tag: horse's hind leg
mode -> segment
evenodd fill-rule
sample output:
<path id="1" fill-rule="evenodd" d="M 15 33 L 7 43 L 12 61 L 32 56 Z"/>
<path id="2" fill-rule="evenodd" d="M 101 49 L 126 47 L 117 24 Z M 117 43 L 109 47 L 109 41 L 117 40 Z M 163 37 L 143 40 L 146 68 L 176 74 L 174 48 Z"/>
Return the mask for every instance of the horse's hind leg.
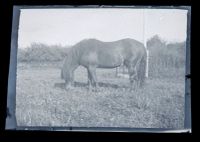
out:
<path id="1" fill-rule="evenodd" d="M 71 72 L 70 75 L 69 80 L 65 81 L 65 88 L 66 90 L 73 89 L 74 89 L 74 72 Z"/>

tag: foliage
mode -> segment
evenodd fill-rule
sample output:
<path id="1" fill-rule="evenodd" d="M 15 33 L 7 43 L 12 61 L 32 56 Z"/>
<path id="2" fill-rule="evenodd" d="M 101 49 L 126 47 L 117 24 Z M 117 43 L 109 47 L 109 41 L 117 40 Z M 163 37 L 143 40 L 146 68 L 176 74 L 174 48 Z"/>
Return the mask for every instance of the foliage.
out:
<path id="1" fill-rule="evenodd" d="M 148 40 L 147 45 L 147 47 L 149 51 L 149 72 L 150 76 L 157 76 L 163 73 L 164 69 L 165 71 L 167 70 L 183 68 L 185 67 L 185 57 L 186 52 L 185 51 L 186 47 L 186 43 L 185 42 L 175 43 L 167 43 L 158 36 L 157 35 Z M 166 71 L 165 73 L 167 73 Z"/>
<path id="2" fill-rule="evenodd" d="M 49 46 L 41 43 L 32 43 L 30 47 L 28 47 L 25 49 L 18 49 L 18 61 L 21 62 L 35 62 L 52 61 L 61 61 L 66 56 L 69 49 L 70 48 L 59 46 L 61 45 L 53 45 Z"/>

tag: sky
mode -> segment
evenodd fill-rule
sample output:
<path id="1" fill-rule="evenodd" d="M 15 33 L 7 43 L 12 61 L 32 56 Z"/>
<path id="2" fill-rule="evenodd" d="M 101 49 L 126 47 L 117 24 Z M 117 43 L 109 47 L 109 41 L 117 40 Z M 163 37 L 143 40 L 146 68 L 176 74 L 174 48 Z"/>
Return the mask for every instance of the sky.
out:
<path id="1" fill-rule="evenodd" d="M 73 45 L 80 41 L 84 39 L 93 38 L 98 39 L 102 41 L 114 41 L 119 40 L 125 38 L 132 38 L 144 43 L 150 38 L 155 35 L 159 36 L 164 40 L 168 42 L 180 42 L 186 40 L 187 18 L 187 10 L 163 9 L 123 9 L 117 8 L 113 9 L 105 8 L 92 9 L 86 8 L 82 9 L 78 8 L 76 9 L 21 9 L 18 36 L 18 44 L 19 48 L 25 48 L 31 45 L 31 43 L 36 42 L 43 43 L 49 45 Z"/>

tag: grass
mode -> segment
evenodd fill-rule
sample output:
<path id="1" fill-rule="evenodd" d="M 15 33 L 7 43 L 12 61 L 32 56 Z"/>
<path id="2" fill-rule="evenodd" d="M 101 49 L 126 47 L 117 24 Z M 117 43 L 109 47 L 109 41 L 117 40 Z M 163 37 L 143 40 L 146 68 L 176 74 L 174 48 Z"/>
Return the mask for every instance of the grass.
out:
<path id="1" fill-rule="evenodd" d="M 183 128 L 184 122 L 184 76 L 180 77 L 170 77 L 148 78 L 143 89 L 139 89 L 133 92 L 128 91 L 129 81 L 127 78 L 115 78 L 115 70 L 109 70 L 97 69 L 97 76 L 100 83 L 99 92 L 88 92 L 85 85 L 87 81 L 87 75 L 86 71 L 83 67 L 79 67 L 75 73 L 76 88 L 68 91 L 64 90 L 63 86 L 64 80 L 60 79 L 60 64 L 51 65 L 47 64 L 36 65 L 38 64 L 18 64 L 17 79 L 17 105 L 16 110 L 17 122 L 19 126 L 69 126 L 92 127 L 128 127 L 151 128 Z"/>

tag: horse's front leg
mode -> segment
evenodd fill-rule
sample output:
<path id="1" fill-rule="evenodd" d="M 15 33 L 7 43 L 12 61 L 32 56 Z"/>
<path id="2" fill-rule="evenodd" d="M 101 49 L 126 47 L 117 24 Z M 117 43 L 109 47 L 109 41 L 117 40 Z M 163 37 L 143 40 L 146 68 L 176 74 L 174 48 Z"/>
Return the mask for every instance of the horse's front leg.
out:
<path id="1" fill-rule="evenodd" d="M 96 93 L 98 90 L 99 92 L 99 88 L 96 74 L 96 68 L 93 73 L 94 85 Z"/>
<path id="2" fill-rule="evenodd" d="M 71 82 L 66 82 L 65 85 L 65 90 L 70 90 L 74 89 L 74 87 Z"/>
<path id="3" fill-rule="evenodd" d="M 137 73 L 136 69 L 133 69 L 129 74 L 130 86 L 131 84 L 130 89 L 131 91 L 136 90 L 138 88 L 137 77 Z"/>
<path id="4" fill-rule="evenodd" d="M 88 70 L 88 80 L 89 90 L 94 87 L 94 91 L 97 91 L 98 86 L 96 74 L 96 68 L 94 67 L 89 67 Z"/>
<path id="5" fill-rule="evenodd" d="M 74 72 L 71 72 L 70 75 L 69 80 L 65 81 L 65 88 L 66 90 L 73 89 L 74 89 Z"/>
<path id="6" fill-rule="evenodd" d="M 88 71 L 88 91 L 91 91 L 92 80 L 91 79 L 91 75 L 89 71 L 90 70 L 86 70 Z"/>
<path id="7" fill-rule="evenodd" d="M 137 86 L 137 81 L 133 79 L 133 81 L 131 78 L 130 83 L 130 91 L 135 91 L 136 90 L 138 85 Z"/>

